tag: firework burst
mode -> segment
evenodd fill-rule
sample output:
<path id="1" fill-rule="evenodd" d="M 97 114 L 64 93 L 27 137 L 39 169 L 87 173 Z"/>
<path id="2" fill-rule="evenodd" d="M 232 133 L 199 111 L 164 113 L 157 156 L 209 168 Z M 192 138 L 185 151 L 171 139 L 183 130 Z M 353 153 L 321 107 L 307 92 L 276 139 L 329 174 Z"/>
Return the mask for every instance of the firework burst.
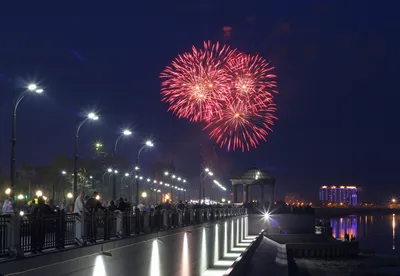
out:
<path id="1" fill-rule="evenodd" d="M 162 100 L 169 104 L 168 111 L 172 112 L 180 118 L 186 118 L 193 122 L 200 121 L 208 121 L 221 111 L 223 102 L 227 92 L 229 91 L 229 82 L 228 73 L 226 69 L 227 63 L 234 55 L 235 51 L 226 46 L 221 47 L 218 43 L 205 42 L 203 49 L 198 50 L 193 45 L 191 53 L 180 55 L 159 75 L 163 79 L 161 92 Z"/>
<path id="2" fill-rule="evenodd" d="M 204 129 L 209 131 L 210 138 L 215 140 L 221 147 L 226 146 L 228 150 L 233 149 L 231 150 L 241 149 L 242 151 L 249 150 L 258 146 L 261 140 L 265 141 L 268 134 L 271 130 L 277 117 L 273 116 L 277 106 L 273 103 L 265 103 L 263 108 L 259 107 L 256 111 L 242 103 L 235 102 L 227 102 L 221 117 L 215 117 L 206 125 Z"/>
<path id="3" fill-rule="evenodd" d="M 202 49 L 198 49 L 193 46 L 191 52 L 180 55 L 159 75 L 163 79 L 161 90 L 162 100 L 169 105 L 168 110 L 180 118 L 185 118 L 193 122 L 206 122 L 205 130 L 209 131 L 210 138 L 222 147 L 226 146 L 228 150 L 240 149 L 245 152 L 257 147 L 261 141 L 265 141 L 277 118 L 274 114 L 277 108 L 274 102 L 274 96 L 277 92 L 276 75 L 272 73 L 274 68 L 263 58 L 258 55 L 248 55 L 237 51 L 227 46 L 221 46 L 217 43 L 205 42 Z"/>
<path id="4" fill-rule="evenodd" d="M 252 108 L 254 112 L 259 108 L 265 108 L 276 92 L 277 83 L 275 82 L 276 75 L 272 73 L 273 67 L 263 58 L 257 55 L 253 56 L 245 54 L 241 54 L 229 61 L 230 65 L 227 67 L 230 73 L 228 73 L 231 85 L 230 90 L 230 97 L 239 102 L 243 103 L 245 107 Z"/>

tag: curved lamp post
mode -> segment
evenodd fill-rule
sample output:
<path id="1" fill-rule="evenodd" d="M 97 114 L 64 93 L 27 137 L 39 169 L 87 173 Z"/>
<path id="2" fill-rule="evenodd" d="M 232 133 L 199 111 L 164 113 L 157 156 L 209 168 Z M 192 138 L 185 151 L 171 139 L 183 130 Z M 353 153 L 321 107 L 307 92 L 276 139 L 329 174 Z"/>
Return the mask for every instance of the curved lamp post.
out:
<path id="1" fill-rule="evenodd" d="M 126 137 L 131 135 L 132 133 L 129 129 L 125 129 L 117 139 L 114 146 L 113 154 L 112 158 L 113 156 L 114 165 L 114 169 L 116 169 L 115 162 L 116 152 L 118 143 L 121 138 Z M 113 197 L 112 197 L 115 201 L 116 197 L 116 174 L 113 174 Z"/>
<path id="2" fill-rule="evenodd" d="M 76 132 L 74 148 L 74 181 L 73 190 L 74 198 L 77 198 L 78 194 L 77 193 L 78 171 L 77 163 L 78 161 L 78 141 L 80 128 L 84 125 L 83 124 L 90 120 L 95 121 L 99 119 L 99 118 L 95 113 L 91 112 L 92 113 L 89 113 L 85 119 L 81 121 L 77 127 Z"/>
<path id="3" fill-rule="evenodd" d="M 140 155 L 143 149 L 147 147 L 153 147 L 154 145 L 152 141 L 151 140 L 147 140 L 143 146 L 139 149 L 137 156 L 137 164 L 135 168 L 136 174 L 135 176 L 136 180 L 136 206 L 138 206 L 139 202 L 139 184 L 138 171 L 140 167 L 139 164 Z"/>
<path id="4" fill-rule="evenodd" d="M 16 160 L 15 156 L 16 134 L 16 128 L 17 110 L 20 103 L 24 97 L 30 93 L 35 93 L 39 94 L 43 93 L 43 89 L 39 88 L 34 84 L 30 84 L 24 92 L 20 94 L 20 95 L 17 99 L 14 104 L 13 110 L 12 125 L 12 135 L 11 142 L 12 144 L 11 149 L 10 170 L 10 175 L 11 189 L 15 187 L 15 166 Z"/>

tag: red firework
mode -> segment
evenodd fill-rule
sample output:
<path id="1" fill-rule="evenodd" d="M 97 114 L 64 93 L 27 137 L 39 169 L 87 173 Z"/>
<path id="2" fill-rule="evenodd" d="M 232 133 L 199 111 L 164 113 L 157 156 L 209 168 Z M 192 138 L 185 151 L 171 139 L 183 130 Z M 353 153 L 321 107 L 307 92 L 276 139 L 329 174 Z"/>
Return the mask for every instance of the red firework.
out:
<path id="1" fill-rule="evenodd" d="M 227 46 L 220 47 L 219 43 L 214 44 L 205 41 L 203 49 L 198 50 L 193 45 L 191 53 L 187 53 L 180 55 L 161 73 L 160 77 L 164 79 L 161 90 L 162 100 L 169 104 L 168 111 L 172 112 L 180 118 L 186 118 L 193 122 L 200 121 L 209 121 L 212 117 L 221 112 L 223 102 L 229 90 L 229 80 L 226 68 L 228 61 L 236 56 L 236 51 L 231 49 Z"/>
<path id="2" fill-rule="evenodd" d="M 255 111 L 260 108 L 266 107 L 265 103 L 269 103 L 276 91 L 277 84 L 275 80 L 276 75 L 272 73 L 273 67 L 263 58 L 257 55 L 253 56 L 245 54 L 239 54 L 235 59 L 230 59 L 228 69 L 231 86 L 230 91 L 230 96 L 239 102 L 243 103 L 245 107 L 250 108 Z"/>
<path id="3" fill-rule="evenodd" d="M 257 110 L 250 108 L 244 104 L 234 100 L 226 102 L 226 106 L 223 110 L 221 117 L 213 117 L 204 129 L 208 129 L 210 132 L 210 138 L 215 140 L 221 147 L 226 146 L 229 152 L 230 149 L 235 150 L 240 148 L 243 151 L 247 150 L 248 151 L 252 148 L 256 148 L 261 140 L 266 141 L 266 137 L 271 130 L 277 117 L 273 115 L 276 110 L 276 106 L 270 98 L 269 102 L 265 102 L 263 107 L 258 107 Z"/>
<path id="4" fill-rule="evenodd" d="M 277 91 L 276 75 L 272 73 L 274 68 L 264 59 L 257 55 L 253 56 L 240 53 L 226 46 L 221 46 L 217 43 L 205 42 L 203 49 L 197 49 L 193 46 L 191 52 L 180 55 L 161 73 L 160 77 L 164 79 L 161 90 L 162 100 L 169 105 L 168 111 L 172 112 L 180 118 L 186 118 L 193 122 L 204 121 L 208 124 L 203 129 L 209 131 L 210 138 L 215 140 L 221 147 L 226 146 L 228 150 L 240 149 L 244 151 L 258 146 L 261 140 L 265 141 L 268 134 L 272 129 L 274 122 L 277 118 L 274 114 L 276 109 L 273 99 Z"/>

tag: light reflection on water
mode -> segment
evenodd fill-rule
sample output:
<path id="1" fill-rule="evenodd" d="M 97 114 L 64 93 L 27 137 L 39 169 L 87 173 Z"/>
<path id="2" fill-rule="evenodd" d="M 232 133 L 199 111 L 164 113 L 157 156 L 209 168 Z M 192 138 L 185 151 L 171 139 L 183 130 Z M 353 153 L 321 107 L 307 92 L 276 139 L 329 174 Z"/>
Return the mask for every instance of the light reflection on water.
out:
<path id="1" fill-rule="evenodd" d="M 350 216 L 330 219 L 330 224 L 332 228 L 332 234 L 334 238 L 344 240 L 345 234 L 354 235 L 360 243 L 360 249 L 363 250 L 376 252 L 378 254 L 388 254 L 392 255 L 400 253 L 399 247 L 396 248 L 396 241 L 399 237 L 398 231 L 396 234 L 396 227 L 399 227 L 400 219 L 400 215 L 392 215 L 354 216 Z"/>

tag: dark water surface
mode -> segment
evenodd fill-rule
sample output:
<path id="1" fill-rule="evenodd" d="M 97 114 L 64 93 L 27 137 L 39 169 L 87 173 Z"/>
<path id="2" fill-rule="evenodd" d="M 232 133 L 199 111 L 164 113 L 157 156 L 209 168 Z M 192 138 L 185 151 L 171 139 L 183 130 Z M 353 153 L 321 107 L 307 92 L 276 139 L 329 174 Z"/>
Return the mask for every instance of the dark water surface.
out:
<path id="1" fill-rule="evenodd" d="M 400 214 L 392 215 L 381 215 L 359 216 L 351 216 L 330 218 L 330 223 L 333 233 L 333 237 L 344 240 L 344 234 L 355 235 L 360 244 L 360 250 L 366 252 L 372 252 L 385 255 L 395 255 L 400 256 L 400 245 L 399 241 L 400 235 Z"/>

